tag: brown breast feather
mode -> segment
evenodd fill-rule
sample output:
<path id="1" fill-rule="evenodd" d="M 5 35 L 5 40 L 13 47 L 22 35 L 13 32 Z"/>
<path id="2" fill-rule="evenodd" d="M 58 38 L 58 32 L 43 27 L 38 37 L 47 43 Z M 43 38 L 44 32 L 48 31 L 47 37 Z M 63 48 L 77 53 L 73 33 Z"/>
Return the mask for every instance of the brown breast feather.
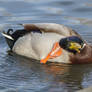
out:
<path id="1" fill-rule="evenodd" d="M 88 63 L 92 63 L 92 46 L 91 46 L 87 44 L 81 52 L 74 55 L 71 55 L 70 58 L 71 63 L 76 64 L 81 64 Z"/>

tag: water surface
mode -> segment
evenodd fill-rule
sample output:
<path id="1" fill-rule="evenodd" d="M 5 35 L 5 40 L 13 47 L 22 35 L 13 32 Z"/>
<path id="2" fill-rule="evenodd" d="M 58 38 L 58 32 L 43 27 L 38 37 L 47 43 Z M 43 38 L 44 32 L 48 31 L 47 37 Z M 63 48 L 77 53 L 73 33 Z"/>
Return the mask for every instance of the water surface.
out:
<path id="1" fill-rule="evenodd" d="M 92 85 L 92 64 L 82 65 L 70 65 L 54 63 L 49 63 L 46 65 L 42 65 L 37 61 L 36 60 L 32 60 L 19 56 L 7 55 L 7 50 L 9 49 L 6 43 L 4 38 L 3 38 L 0 33 L 0 92 L 75 92 L 75 91 Z M 92 1 L 90 0 L 0 0 L 0 31 L 4 31 L 3 30 L 7 31 L 8 28 L 14 28 L 16 29 L 20 27 L 16 24 L 25 23 L 36 23 L 41 22 L 39 23 L 47 22 L 51 23 L 50 22 L 62 24 L 71 27 L 77 31 L 89 44 L 92 44 Z"/>

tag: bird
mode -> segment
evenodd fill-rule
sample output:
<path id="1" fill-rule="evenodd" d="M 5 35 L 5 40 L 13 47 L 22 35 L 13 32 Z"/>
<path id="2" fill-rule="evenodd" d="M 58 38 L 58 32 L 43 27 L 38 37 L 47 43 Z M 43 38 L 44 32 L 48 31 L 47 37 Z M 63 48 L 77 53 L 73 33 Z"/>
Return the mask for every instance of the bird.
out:
<path id="1" fill-rule="evenodd" d="M 13 29 L 8 29 L 8 31 L 7 32 L 3 31 L 2 34 L 5 38 L 7 43 L 10 48 L 11 51 L 19 55 L 34 59 L 39 61 L 40 63 L 45 64 L 48 62 L 54 62 L 70 64 L 78 64 L 91 63 L 92 61 L 92 46 L 90 45 L 84 40 L 82 38 L 76 31 L 69 27 L 65 26 L 61 24 L 51 23 L 35 23 L 33 24 L 29 23 L 27 24 L 20 24 L 23 28 L 18 29 L 14 31 Z"/>

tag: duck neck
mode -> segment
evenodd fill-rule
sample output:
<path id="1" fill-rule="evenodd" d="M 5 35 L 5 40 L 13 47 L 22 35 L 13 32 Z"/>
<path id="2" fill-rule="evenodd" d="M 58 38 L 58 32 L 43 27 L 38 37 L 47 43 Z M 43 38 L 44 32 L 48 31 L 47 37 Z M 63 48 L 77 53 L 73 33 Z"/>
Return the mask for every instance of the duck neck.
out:
<path id="1" fill-rule="evenodd" d="M 71 62 L 74 63 L 81 63 L 79 64 L 88 63 L 92 63 L 92 46 L 91 46 L 87 44 L 86 45 L 83 49 L 82 49 L 80 53 L 77 53 L 71 57 Z"/>

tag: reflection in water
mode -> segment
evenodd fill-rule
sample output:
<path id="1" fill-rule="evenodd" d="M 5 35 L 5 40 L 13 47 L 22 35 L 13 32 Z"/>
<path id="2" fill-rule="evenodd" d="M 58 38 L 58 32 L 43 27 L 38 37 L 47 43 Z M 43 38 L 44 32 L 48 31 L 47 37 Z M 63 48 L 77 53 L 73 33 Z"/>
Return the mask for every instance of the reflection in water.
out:
<path id="1" fill-rule="evenodd" d="M 61 64 L 51 63 L 47 65 L 45 65 L 45 69 L 48 74 L 53 75 L 54 79 L 53 77 L 54 80 L 50 90 L 52 89 L 53 91 L 52 87 L 53 89 L 53 85 L 56 89 L 58 87 L 62 87 L 62 89 L 68 89 L 68 92 L 71 92 L 75 90 L 82 89 L 83 87 L 82 83 L 84 78 L 87 76 L 85 75 L 89 75 L 90 71 L 90 69 L 88 69 L 87 70 L 86 65 L 71 65 Z M 92 65 L 89 65 L 91 69 Z M 49 89 L 48 90 L 49 92 Z"/>
<path id="2" fill-rule="evenodd" d="M 44 65 L 39 63 L 39 61 L 34 61 L 36 60 L 26 58 L 21 56 L 16 55 L 12 53 L 10 54 L 12 55 L 7 55 L 7 54 L 3 57 L 3 61 L 0 66 L 0 85 L 3 85 L 0 87 L 4 87 L 2 86 L 6 87 L 1 89 L 4 90 L 8 88 L 8 90 L 22 91 L 23 90 L 28 92 L 28 91 L 30 92 L 31 89 L 31 91 L 50 92 L 61 92 L 59 91 L 68 92 L 72 92 L 76 90 L 84 88 L 84 86 L 83 82 L 85 82 L 85 85 L 89 85 L 88 84 L 85 79 L 86 78 L 90 79 L 91 76 L 89 76 L 91 72 L 92 66 L 92 64 L 88 65 L 89 67 L 86 67 L 87 65 L 72 65 L 56 63 L 49 63 Z"/>
<path id="3" fill-rule="evenodd" d="M 91 72 L 90 68 L 91 70 L 92 65 L 89 65 L 89 69 L 85 67 L 87 66 L 85 65 L 71 65 L 56 63 L 49 63 L 45 65 L 39 63 L 39 61 L 37 61 L 16 55 L 12 56 L 10 55 L 6 55 L 4 61 L 5 62 L 0 65 L 0 84 L 4 86 L 6 87 L 4 88 L 9 88 L 11 91 L 11 88 L 12 86 L 13 90 L 23 91 L 21 90 L 27 91 L 25 90 L 29 91 L 30 90 L 44 92 L 60 92 L 60 90 L 64 91 L 65 92 L 69 92 L 74 91 L 80 89 L 84 88 L 83 87 L 82 83 L 84 78 L 89 75 L 90 71 Z M 2 73 L 3 71 L 4 73 L 4 74 Z M 57 90 L 59 91 L 54 91 Z"/>
<path id="4" fill-rule="evenodd" d="M 20 92 L 20 91 L 22 92 L 22 90 L 25 91 L 26 91 L 26 90 L 30 92 L 29 90 L 37 91 L 45 87 L 45 85 L 49 85 L 49 80 L 47 83 L 47 79 L 45 82 L 45 78 L 46 80 L 47 78 L 46 76 L 48 75 L 45 75 L 44 71 L 41 71 L 44 69 L 42 69 L 40 64 L 38 64 L 35 62 L 34 62 L 31 60 L 18 56 L 13 57 L 13 56 L 8 55 L 6 56 L 5 57 L 4 63 L 1 64 L 0 69 L 0 84 L 6 88 L 10 89 L 11 88 L 16 89 L 16 91 L 18 90 Z"/>

